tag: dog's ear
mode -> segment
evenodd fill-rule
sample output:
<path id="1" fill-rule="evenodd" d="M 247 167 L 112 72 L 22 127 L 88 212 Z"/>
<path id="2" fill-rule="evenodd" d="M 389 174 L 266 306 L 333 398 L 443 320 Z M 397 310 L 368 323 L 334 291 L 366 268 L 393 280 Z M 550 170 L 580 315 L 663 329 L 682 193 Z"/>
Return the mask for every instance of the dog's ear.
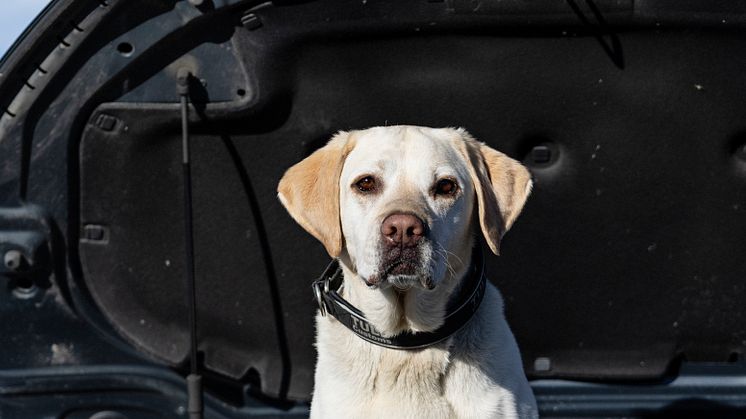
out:
<path id="1" fill-rule="evenodd" d="M 343 240 L 341 228 L 339 196 L 339 180 L 342 168 L 347 155 L 354 145 L 348 132 L 339 132 L 324 146 L 300 162 L 288 169 L 280 181 L 278 187 L 278 196 L 281 202 L 293 218 L 299 224 L 322 243 L 331 257 L 338 257 L 343 247 Z"/>
<path id="2" fill-rule="evenodd" d="M 462 139 L 461 144 L 462 152 L 466 157 L 471 177 L 474 184 L 477 199 L 479 220 L 482 232 L 488 245 L 494 254 L 499 255 L 500 238 L 509 230 L 521 211 L 532 189 L 531 174 L 521 163 L 475 140 L 465 130 L 458 130 Z"/>

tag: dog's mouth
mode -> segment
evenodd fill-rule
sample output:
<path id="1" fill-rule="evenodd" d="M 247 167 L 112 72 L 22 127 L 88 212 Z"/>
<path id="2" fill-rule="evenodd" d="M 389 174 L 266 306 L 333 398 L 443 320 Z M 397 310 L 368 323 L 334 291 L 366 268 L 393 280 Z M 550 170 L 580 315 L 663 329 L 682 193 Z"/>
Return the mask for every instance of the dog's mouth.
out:
<path id="1" fill-rule="evenodd" d="M 384 263 L 377 273 L 365 279 L 366 285 L 372 288 L 379 287 L 392 286 L 398 291 L 406 291 L 416 286 L 420 286 L 426 289 L 430 290 L 434 288 L 434 284 L 431 277 L 423 268 L 419 252 L 414 249 L 398 249 L 400 252 L 390 252 Z"/>
<path id="2" fill-rule="evenodd" d="M 404 259 L 395 261 L 388 266 L 383 270 L 384 276 L 385 277 L 412 276 L 416 275 L 419 270 L 419 266 L 416 262 L 409 260 L 402 260 Z"/>
<path id="3" fill-rule="evenodd" d="M 434 283 L 431 277 L 427 275 L 383 275 L 375 274 L 363 280 L 369 288 L 385 288 L 389 286 L 393 287 L 397 292 L 405 292 L 417 286 L 427 290 L 433 290 L 435 287 Z"/>
<path id="4" fill-rule="evenodd" d="M 425 240 L 421 240 L 418 246 L 407 247 L 401 246 L 388 247 L 382 246 L 380 255 L 381 259 L 378 268 L 375 273 L 367 278 L 363 278 L 367 286 L 371 288 L 385 288 L 392 287 L 399 292 L 407 291 L 415 287 L 419 287 L 429 290 L 435 288 L 430 267 L 429 249 L 428 244 Z"/>
<path id="5" fill-rule="evenodd" d="M 430 276 L 422 275 L 412 276 L 414 275 L 398 275 L 394 276 L 390 276 L 386 281 L 391 284 L 397 292 L 405 292 L 416 286 L 429 290 L 435 289 L 434 283 Z"/>

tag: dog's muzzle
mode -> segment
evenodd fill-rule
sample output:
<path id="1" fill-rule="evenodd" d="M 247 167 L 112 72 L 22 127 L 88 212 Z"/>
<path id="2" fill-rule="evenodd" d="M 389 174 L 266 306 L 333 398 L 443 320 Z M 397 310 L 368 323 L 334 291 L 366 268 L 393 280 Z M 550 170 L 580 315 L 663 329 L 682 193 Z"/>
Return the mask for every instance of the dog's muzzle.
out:
<path id="1" fill-rule="evenodd" d="M 396 212 L 386 216 L 380 227 L 381 241 L 381 257 L 380 266 L 377 274 L 365 280 L 368 286 L 376 286 L 390 278 L 393 285 L 402 290 L 411 287 L 417 280 L 416 276 L 420 275 L 422 270 L 421 245 L 426 238 L 427 228 L 421 218 L 411 213 Z"/>

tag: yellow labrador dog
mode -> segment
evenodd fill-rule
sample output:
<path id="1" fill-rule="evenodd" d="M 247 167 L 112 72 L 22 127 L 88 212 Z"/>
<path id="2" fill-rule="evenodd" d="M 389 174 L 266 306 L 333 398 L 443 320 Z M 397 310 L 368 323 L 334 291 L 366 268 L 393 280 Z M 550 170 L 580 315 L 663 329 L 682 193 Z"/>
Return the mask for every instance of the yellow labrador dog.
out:
<path id="1" fill-rule="evenodd" d="M 463 129 L 437 129 L 413 126 L 393 126 L 338 133 L 326 145 L 288 170 L 278 185 L 279 199 L 297 222 L 324 245 L 331 257 L 339 259 L 339 285 L 327 278 L 319 288 L 320 313 L 317 317 L 317 361 L 311 418 L 537 418 L 536 403 L 524 373 L 518 347 L 503 315 L 503 300 L 496 288 L 484 280 L 479 250 L 474 250 L 475 236 L 480 230 L 492 252 L 498 255 L 499 241 L 517 218 L 532 188 L 531 175 L 520 163 L 475 140 Z"/>

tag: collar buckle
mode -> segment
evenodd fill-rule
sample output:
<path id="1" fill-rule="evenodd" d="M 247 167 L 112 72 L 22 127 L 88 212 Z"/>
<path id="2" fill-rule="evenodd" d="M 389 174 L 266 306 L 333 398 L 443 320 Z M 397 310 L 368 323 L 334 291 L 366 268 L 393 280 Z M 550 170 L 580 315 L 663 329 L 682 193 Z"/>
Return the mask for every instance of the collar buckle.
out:
<path id="1" fill-rule="evenodd" d="M 312 283 L 313 292 L 322 317 L 325 317 L 329 310 L 326 299 L 331 287 L 331 282 L 337 277 L 341 277 L 341 269 L 338 263 L 335 259 L 327 266 L 319 278 Z"/>
<path id="2" fill-rule="evenodd" d="M 324 299 L 324 294 L 329 292 L 329 278 L 323 277 L 313 282 L 312 287 L 321 315 L 325 318 L 327 311 L 326 303 Z"/>

